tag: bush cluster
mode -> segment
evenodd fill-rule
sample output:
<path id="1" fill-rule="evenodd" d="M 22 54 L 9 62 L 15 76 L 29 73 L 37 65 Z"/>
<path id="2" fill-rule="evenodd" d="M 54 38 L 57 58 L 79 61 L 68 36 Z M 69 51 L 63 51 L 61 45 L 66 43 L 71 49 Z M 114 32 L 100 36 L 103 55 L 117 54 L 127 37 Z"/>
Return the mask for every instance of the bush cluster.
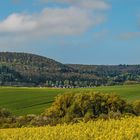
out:
<path id="1" fill-rule="evenodd" d="M 119 97 L 120 96 L 110 94 L 92 93 L 79 93 L 77 94 L 70 93 L 62 95 L 61 95 L 57 97 L 55 101 L 49 109 L 48 108 L 44 115 L 48 117 L 48 118 L 52 118 L 52 120 L 58 120 L 62 122 L 76 122 L 80 120 L 84 120 L 87 121 L 100 118 L 105 119 L 114 118 L 118 118 L 127 115 L 139 115 L 140 109 L 140 101 L 135 102 L 132 104 L 133 103 L 129 103 Z"/>

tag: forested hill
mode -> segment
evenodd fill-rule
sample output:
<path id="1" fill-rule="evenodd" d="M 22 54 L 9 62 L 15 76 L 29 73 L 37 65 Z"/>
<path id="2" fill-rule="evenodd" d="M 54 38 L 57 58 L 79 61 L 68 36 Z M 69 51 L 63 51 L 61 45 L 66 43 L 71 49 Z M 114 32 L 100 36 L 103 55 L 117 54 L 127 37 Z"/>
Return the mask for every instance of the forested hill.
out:
<path id="1" fill-rule="evenodd" d="M 32 54 L 22 53 L 0 52 L 0 85 L 31 86 L 37 86 L 64 87 L 62 86 L 69 87 L 81 87 L 92 86 L 107 85 L 126 84 L 139 83 L 140 81 L 140 65 L 122 65 L 114 66 L 108 65 L 82 65 L 66 64 L 68 65 L 63 64 L 51 59 L 44 57 Z"/>
<path id="2" fill-rule="evenodd" d="M 21 68 L 21 67 L 26 69 L 27 67 L 27 70 L 30 66 L 30 68 L 45 69 L 49 71 L 49 70 L 52 71 L 52 70 L 56 71 L 60 71 L 64 69 L 69 69 L 68 67 L 54 60 L 44 57 L 38 55 L 23 53 L 16 53 L 4 52 L 0 52 L 0 63 L 3 64 L 9 65 L 12 66 L 17 66 L 17 68 Z"/>

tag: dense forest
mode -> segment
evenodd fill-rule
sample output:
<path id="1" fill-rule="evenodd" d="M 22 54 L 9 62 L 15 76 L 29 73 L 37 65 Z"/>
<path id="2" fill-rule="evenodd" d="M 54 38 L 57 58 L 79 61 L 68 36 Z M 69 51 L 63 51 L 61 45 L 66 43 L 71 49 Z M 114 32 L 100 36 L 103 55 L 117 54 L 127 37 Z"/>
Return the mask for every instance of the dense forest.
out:
<path id="1" fill-rule="evenodd" d="M 68 64 L 63 64 L 51 59 L 44 57 L 32 54 L 22 53 L 0 52 L 0 85 L 3 86 L 36 86 L 57 87 L 87 87 L 112 85 L 129 84 L 133 84 L 140 83 L 140 65 L 90 65 Z"/>

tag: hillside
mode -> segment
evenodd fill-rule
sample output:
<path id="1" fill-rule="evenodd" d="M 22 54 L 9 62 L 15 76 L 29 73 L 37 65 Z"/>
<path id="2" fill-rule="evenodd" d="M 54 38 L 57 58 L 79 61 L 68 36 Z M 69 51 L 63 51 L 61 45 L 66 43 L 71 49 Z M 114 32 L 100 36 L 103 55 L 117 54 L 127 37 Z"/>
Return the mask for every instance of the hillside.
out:
<path id="1" fill-rule="evenodd" d="M 23 84 L 24 86 L 26 82 L 27 83 L 30 85 L 38 85 L 44 83 L 48 80 L 49 81 L 54 80 L 60 78 L 62 78 L 61 73 L 67 73 L 73 71 L 73 68 L 69 68 L 69 67 L 62 64 L 51 59 L 36 55 L 32 54 L 22 53 L 15 53 L 5 52 L 1 52 L 0 55 L 0 77 L 1 83 L 6 84 L 13 84 L 13 83 L 18 85 Z"/>
<path id="2" fill-rule="evenodd" d="M 140 81 L 140 65 L 120 65 L 116 66 L 106 65 L 85 65 L 67 64 L 63 64 L 51 59 L 44 57 L 32 54 L 22 53 L 0 52 L 0 84 L 3 85 L 27 86 L 55 86 L 59 87 L 66 86 L 76 86 L 80 87 L 89 86 L 109 85 L 113 85 L 127 83 L 139 83 Z"/>

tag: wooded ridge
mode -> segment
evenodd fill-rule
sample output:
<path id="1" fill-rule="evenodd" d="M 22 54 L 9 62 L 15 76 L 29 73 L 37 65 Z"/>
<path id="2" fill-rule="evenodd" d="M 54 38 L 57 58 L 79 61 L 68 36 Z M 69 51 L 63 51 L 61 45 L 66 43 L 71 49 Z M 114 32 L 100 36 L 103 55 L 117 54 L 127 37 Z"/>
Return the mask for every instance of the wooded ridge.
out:
<path id="1" fill-rule="evenodd" d="M 91 65 L 69 64 L 63 64 L 51 59 L 37 55 L 25 53 L 5 52 L 0 52 L 0 85 L 3 86 L 37 86 L 58 87 L 89 87 L 104 85 L 104 86 L 109 85 L 129 84 L 133 84 L 140 83 L 140 65 Z"/>

